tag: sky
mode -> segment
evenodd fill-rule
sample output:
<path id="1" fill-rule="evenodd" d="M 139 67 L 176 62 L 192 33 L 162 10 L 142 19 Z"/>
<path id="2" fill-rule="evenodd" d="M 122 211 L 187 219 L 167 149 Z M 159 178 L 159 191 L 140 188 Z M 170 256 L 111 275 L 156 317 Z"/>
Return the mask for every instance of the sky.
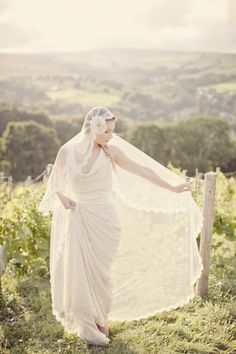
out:
<path id="1" fill-rule="evenodd" d="M 97 49 L 130 48 L 189 51 L 226 52 L 236 53 L 236 0 L 92 0 L 0 0 L 0 53 L 23 52 L 50 52 L 83 51 Z"/>

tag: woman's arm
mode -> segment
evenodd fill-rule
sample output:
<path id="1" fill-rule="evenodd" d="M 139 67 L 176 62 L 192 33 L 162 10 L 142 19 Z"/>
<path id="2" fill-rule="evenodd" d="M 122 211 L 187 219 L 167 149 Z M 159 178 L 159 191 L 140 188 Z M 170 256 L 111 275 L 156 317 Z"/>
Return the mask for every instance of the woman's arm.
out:
<path id="1" fill-rule="evenodd" d="M 76 206 L 76 202 L 71 199 L 64 194 L 60 191 L 58 190 L 56 193 L 58 197 L 62 203 L 65 208 L 68 209 L 74 209 Z"/>
<path id="2" fill-rule="evenodd" d="M 54 165 L 54 171 L 52 181 L 52 186 L 56 194 L 60 201 L 66 209 L 74 209 L 76 205 L 75 201 L 74 201 L 68 197 L 64 194 L 65 180 L 67 171 L 66 170 L 66 157 L 67 151 L 64 145 L 59 149 Z"/>
<path id="3" fill-rule="evenodd" d="M 190 190 L 190 185 L 186 182 L 181 184 L 177 186 L 173 186 L 163 179 L 156 173 L 151 169 L 142 165 L 139 164 L 127 157 L 120 149 L 113 145 L 107 145 L 108 149 L 112 157 L 117 164 L 124 169 L 129 172 L 140 176 L 146 179 L 152 183 L 156 185 L 160 186 L 174 192 L 180 192 Z"/>

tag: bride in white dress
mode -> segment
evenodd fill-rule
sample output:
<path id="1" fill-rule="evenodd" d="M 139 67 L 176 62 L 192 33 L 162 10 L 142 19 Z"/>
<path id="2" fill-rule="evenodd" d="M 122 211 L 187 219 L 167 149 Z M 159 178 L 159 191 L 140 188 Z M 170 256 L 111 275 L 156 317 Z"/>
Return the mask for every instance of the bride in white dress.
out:
<path id="1" fill-rule="evenodd" d="M 67 332 L 77 334 L 89 344 L 104 345 L 109 344 L 108 319 L 115 320 L 129 320 L 147 317 L 156 313 L 176 308 L 190 301 L 194 296 L 193 287 L 203 268 L 196 242 L 196 238 L 202 227 L 202 215 L 191 195 L 190 185 L 182 178 L 116 135 L 114 131 L 117 118 L 106 107 L 93 107 L 87 115 L 81 132 L 60 148 L 47 183 L 46 190 L 38 209 L 46 215 L 49 211 L 53 212 L 51 231 L 50 254 L 50 277 L 53 313 Z"/>

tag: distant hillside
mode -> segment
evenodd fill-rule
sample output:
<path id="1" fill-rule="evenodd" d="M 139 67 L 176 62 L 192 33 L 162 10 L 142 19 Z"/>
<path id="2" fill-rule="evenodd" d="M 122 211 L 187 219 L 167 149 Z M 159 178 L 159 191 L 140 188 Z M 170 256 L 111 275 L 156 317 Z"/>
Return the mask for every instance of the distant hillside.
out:
<path id="1" fill-rule="evenodd" d="M 106 105 L 119 115 L 137 121 L 148 120 L 155 120 L 163 122 L 171 122 L 185 117 L 206 116 L 222 117 L 236 126 L 236 54 L 170 52 L 153 50 L 113 49 L 115 50 L 92 51 L 76 53 L 28 54 L 0 54 L 0 102 L 9 103 L 17 106 L 41 111 L 53 115 L 64 115 L 69 116 L 82 115 L 94 105 Z"/>

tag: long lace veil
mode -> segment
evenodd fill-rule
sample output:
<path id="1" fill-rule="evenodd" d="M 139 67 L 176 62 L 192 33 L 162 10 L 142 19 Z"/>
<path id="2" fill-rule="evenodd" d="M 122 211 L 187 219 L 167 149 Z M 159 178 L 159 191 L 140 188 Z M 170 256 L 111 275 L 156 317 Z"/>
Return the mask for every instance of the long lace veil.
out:
<path id="1" fill-rule="evenodd" d="M 155 185 L 142 177 L 125 170 L 113 161 L 113 177 L 112 181 L 113 199 L 121 221 L 122 229 L 120 244 L 112 266 L 113 302 L 110 315 L 110 320 L 128 320 L 144 318 L 162 311 L 174 309 L 187 303 L 195 297 L 194 286 L 203 269 L 202 259 L 199 254 L 196 238 L 201 230 L 203 221 L 203 215 L 192 196 L 190 191 L 176 193 Z M 86 162 L 90 156 L 96 134 L 102 133 L 104 129 L 103 122 L 115 116 L 106 107 L 94 107 L 88 112 L 81 131 L 59 149 L 51 174 L 48 179 L 45 193 L 39 205 L 39 210 L 47 215 L 48 211 L 53 211 L 52 227 L 57 234 L 57 239 L 52 241 L 50 260 L 52 270 L 60 259 L 66 234 L 68 210 L 64 208 L 56 195 L 56 191 L 60 190 L 73 199 L 70 189 L 71 180 L 79 170 Z M 173 185 L 185 182 L 183 178 L 158 162 L 113 132 L 113 136 L 108 144 L 114 145 L 122 151 L 131 159 L 138 163 L 151 169 L 164 179 Z M 80 155 L 80 165 L 76 164 L 74 158 L 75 152 Z"/>

